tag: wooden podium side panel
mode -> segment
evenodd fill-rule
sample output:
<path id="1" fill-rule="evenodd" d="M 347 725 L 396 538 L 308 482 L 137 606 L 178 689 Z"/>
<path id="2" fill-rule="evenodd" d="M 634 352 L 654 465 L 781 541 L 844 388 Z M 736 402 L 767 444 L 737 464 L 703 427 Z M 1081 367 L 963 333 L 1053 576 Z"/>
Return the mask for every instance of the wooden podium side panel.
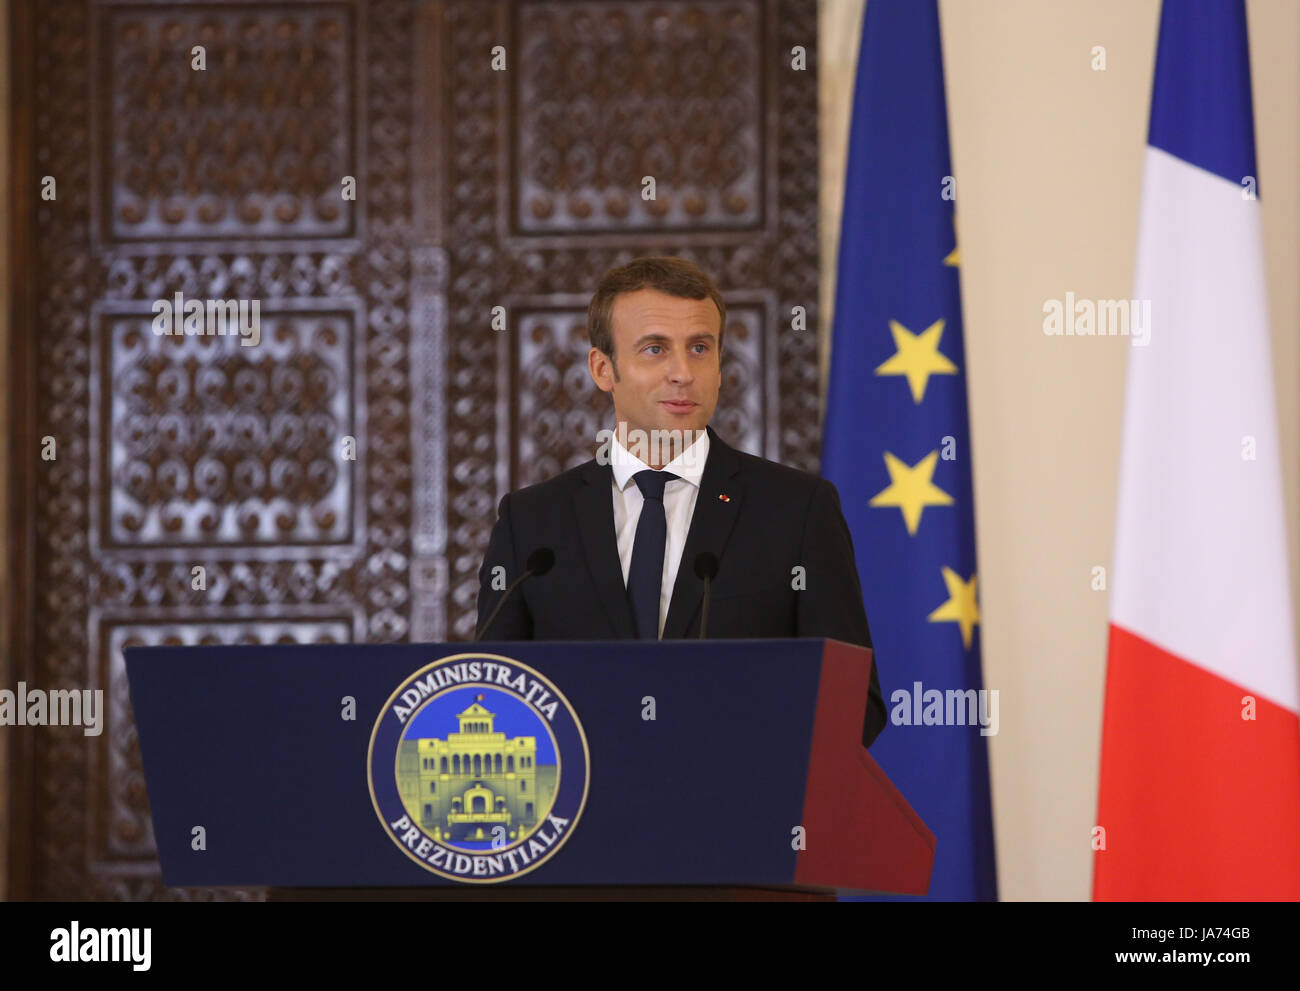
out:
<path id="1" fill-rule="evenodd" d="M 937 840 L 860 742 L 869 682 L 871 650 L 827 640 L 823 658 L 804 812 L 807 848 L 798 857 L 795 879 L 796 884 L 923 895 L 927 892 Z"/>

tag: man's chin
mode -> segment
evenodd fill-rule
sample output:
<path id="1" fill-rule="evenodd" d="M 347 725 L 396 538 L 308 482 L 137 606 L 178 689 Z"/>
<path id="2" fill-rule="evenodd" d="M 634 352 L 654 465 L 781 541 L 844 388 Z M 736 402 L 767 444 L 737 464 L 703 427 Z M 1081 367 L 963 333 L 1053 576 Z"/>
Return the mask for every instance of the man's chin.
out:
<path id="1" fill-rule="evenodd" d="M 688 422 L 678 419 L 658 424 L 654 429 L 663 432 L 670 433 L 674 432 L 679 433 L 683 436 L 683 442 L 688 443 L 698 439 L 698 434 L 704 432 L 706 421 L 700 422 L 697 418 Z"/>

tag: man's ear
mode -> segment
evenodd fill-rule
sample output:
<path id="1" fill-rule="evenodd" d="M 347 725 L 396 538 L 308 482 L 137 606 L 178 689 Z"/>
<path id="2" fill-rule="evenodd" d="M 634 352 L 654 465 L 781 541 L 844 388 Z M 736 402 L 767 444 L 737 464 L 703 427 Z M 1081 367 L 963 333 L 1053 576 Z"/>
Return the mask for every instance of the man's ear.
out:
<path id="1" fill-rule="evenodd" d="M 590 373 L 597 387 L 602 391 L 611 392 L 615 381 L 612 359 L 597 347 L 592 347 L 589 352 L 588 360 Z"/>

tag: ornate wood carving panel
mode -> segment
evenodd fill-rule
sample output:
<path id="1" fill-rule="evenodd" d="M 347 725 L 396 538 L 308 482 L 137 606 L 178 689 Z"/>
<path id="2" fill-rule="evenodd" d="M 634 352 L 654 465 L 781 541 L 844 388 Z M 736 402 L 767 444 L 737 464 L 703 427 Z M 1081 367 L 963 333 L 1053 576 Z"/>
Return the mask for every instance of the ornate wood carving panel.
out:
<path id="1" fill-rule="evenodd" d="M 106 7 L 99 16 L 103 94 L 102 143 L 108 181 L 102 191 L 105 240 L 171 241 L 189 239 L 339 237 L 350 233 L 357 216 L 339 197 L 339 177 L 355 174 L 352 150 L 356 29 L 349 5 L 322 3 L 287 8 L 276 5 L 167 6 L 162 8 Z M 196 44 L 204 49 L 205 69 L 196 72 L 190 52 Z"/>
<path id="2" fill-rule="evenodd" d="M 757 230 L 763 223 L 763 115 L 764 9 L 759 3 L 598 3 L 544 2 L 517 5 L 511 33 L 519 62 L 513 75 L 512 212 L 514 230 L 522 234 L 664 231 Z M 641 198 L 644 176 L 656 179 L 656 198 Z"/>
<path id="3" fill-rule="evenodd" d="M 96 551 L 189 546 L 275 549 L 277 553 L 319 554 L 324 547 L 356 549 L 359 510 L 351 464 L 338 458 L 339 438 L 357 436 L 358 384 L 359 300 L 338 308 L 262 309 L 264 336 L 254 348 L 243 345 L 241 336 L 197 337 L 181 343 L 151 332 L 152 314 L 100 314 L 92 323 L 92 386 L 91 450 L 98 463 L 93 475 L 102 497 L 92 505 L 91 538 Z"/>
<path id="4" fill-rule="evenodd" d="M 34 670 L 42 687 L 103 688 L 108 713 L 102 736 L 49 727 L 34 736 L 33 895 L 45 898 L 259 897 L 257 893 L 168 891 L 161 885 L 121 652 L 127 645 L 468 639 L 473 630 L 478 568 L 500 494 L 584 460 L 610 408 L 585 377 L 585 302 L 605 269 L 649 252 L 690 256 L 717 279 L 729 301 L 723 392 L 714 425 L 736 445 L 807 469 L 817 468 L 817 101 L 815 72 L 790 68 L 795 44 L 815 55 L 815 0 L 652 2 L 413 0 L 151 3 L 110 0 L 42 0 L 34 14 L 35 174 L 56 176 L 59 196 L 35 209 L 36 432 L 56 438 L 57 460 L 32 466 Z M 258 301 L 262 340 L 247 348 L 235 337 L 157 337 L 152 330 L 155 302 L 183 299 Z M 808 309 L 808 330 L 789 330 L 794 305 Z M 492 307 L 507 307 L 508 330 L 491 329 Z M 508 69 L 493 71 L 494 45 L 506 46 Z M 205 46 L 206 70 L 191 69 L 193 45 Z M 656 199 L 641 198 L 645 175 L 656 177 Z M 356 179 L 356 200 L 343 198 L 345 176 Z"/>

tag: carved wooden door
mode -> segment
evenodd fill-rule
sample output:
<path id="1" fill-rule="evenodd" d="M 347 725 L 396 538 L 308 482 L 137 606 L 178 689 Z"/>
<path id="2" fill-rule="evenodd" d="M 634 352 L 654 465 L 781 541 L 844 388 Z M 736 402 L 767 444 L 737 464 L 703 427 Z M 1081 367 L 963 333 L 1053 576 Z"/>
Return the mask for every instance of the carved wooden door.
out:
<path id="1" fill-rule="evenodd" d="M 31 570 L 12 603 L 20 612 L 17 673 L 35 686 L 103 689 L 108 713 L 101 736 L 56 726 L 22 737 L 18 757 L 31 772 L 15 784 L 16 893 L 48 898 L 226 897 L 251 893 L 169 891 L 161 883 L 121 652 L 126 645 L 467 639 L 473 631 L 478 566 L 500 494 L 586 460 L 610 412 L 586 374 L 585 306 L 606 268 L 651 252 L 693 257 L 720 283 L 729 305 L 722 395 L 713 426 L 739 447 L 804 468 L 817 468 L 817 117 L 815 0 L 703 2 L 320 2 L 164 4 L 41 0 L 19 28 L 21 86 L 35 107 L 16 181 L 56 180 L 54 200 L 33 199 L 29 241 L 32 321 L 17 328 L 20 366 L 32 375 L 18 449 L 29 476 L 18 509 L 34 535 Z M 257 300 L 262 328 L 256 347 L 235 336 L 158 336 L 152 329 L 157 303 L 181 300 Z M 795 306 L 807 311 L 807 330 L 791 329 Z M 54 438 L 55 459 L 41 460 L 42 438 Z"/>

